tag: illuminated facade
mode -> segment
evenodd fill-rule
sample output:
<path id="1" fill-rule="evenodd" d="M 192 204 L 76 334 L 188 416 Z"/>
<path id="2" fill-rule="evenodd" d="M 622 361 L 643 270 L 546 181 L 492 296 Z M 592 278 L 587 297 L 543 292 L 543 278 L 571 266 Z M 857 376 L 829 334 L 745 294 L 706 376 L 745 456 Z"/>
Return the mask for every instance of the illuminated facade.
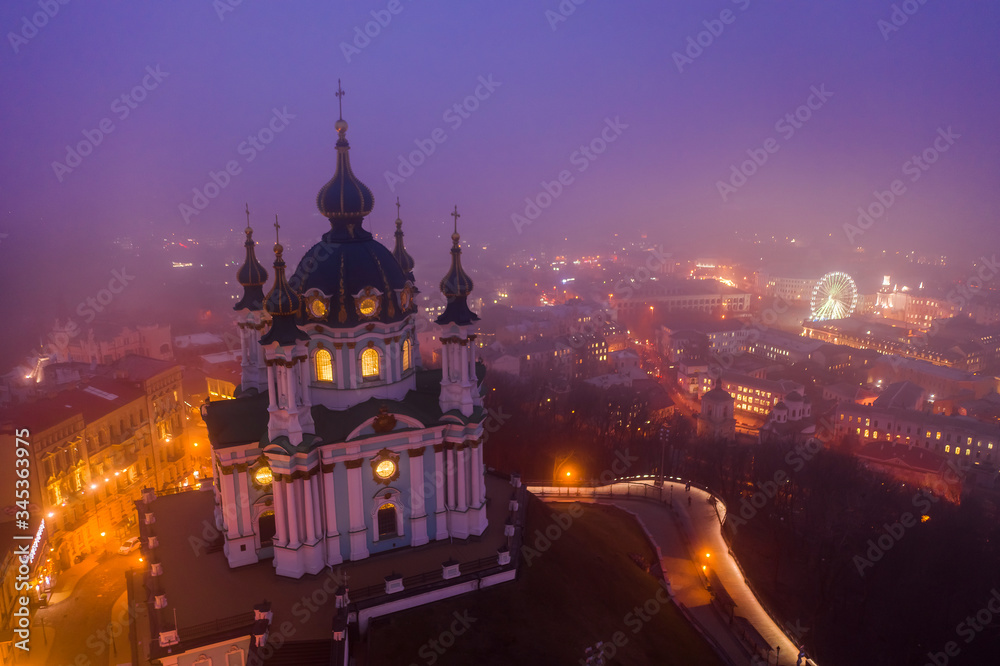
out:
<path id="1" fill-rule="evenodd" d="M 804 391 L 803 385 L 789 380 L 774 381 L 745 375 L 731 374 L 722 374 L 721 381 L 721 388 L 734 397 L 735 405 L 735 412 L 762 418 L 766 417 L 778 403 L 791 393 L 796 392 L 801 395 Z"/>
<path id="2" fill-rule="evenodd" d="M 275 245 L 274 278 L 268 295 L 262 291 L 269 274 L 256 258 L 251 228 L 246 228 L 246 259 L 237 276 L 245 292 L 236 306 L 242 351 L 242 380 L 234 399 L 208 403 L 203 411 L 213 449 L 217 528 L 224 532 L 224 552 L 232 568 L 272 558 L 276 574 L 297 578 L 349 560 L 357 561 L 376 553 L 426 544 L 430 541 L 481 535 L 487 527 L 482 449 L 482 365 L 476 362 L 476 317 L 467 304 L 474 285 L 462 267 L 459 234 L 452 234 L 451 267 L 440 286 L 446 304 L 435 322 L 441 346 L 441 371 L 424 370 L 420 364 L 413 262 L 403 245 L 402 220 L 397 218 L 395 251 L 380 245 L 362 225 L 373 206 L 372 192 L 353 175 L 348 157 L 347 122 L 337 121 L 337 173 L 321 190 L 316 203 L 331 227 L 287 278 L 281 243 Z"/>

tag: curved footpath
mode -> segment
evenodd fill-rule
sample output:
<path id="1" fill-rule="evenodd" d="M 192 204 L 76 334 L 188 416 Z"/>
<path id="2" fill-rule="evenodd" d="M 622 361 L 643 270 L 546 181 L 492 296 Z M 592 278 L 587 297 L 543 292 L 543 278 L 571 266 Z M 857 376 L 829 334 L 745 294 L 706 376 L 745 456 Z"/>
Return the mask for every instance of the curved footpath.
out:
<path id="1" fill-rule="evenodd" d="M 581 501 L 611 504 L 626 510 L 637 518 L 659 551 L 661 567 L 667 579 L 671 595 L 698 627 L 732 663 L 742 666 L 764 665 L 764 659 L 752 661 L 724 617 L 713 605 L 700 570 L 705 563 L 712 567 L 736 605 L 735 614 L 746 618 L 772 647 L 780 647 L 780 665 L 795 666 L 799 649 L 764 609 L 750 588 L 723 538 L 721 526 L 726 510 L 722 503 L 710 504 L 708 492 L 692 486 L 687 492 L 684 483 L 665 482 L 663 492 L 664 502 L 629 497 L 629 493 L 655 499 L 659 492 L 650 480 L 638 480 L 630 483 L 616 483 L 601 487 L 529 486 L 528 490 L 545 501 Z M 775 653 L 772 649 L 768 663 L 775 664 Z M 672 506 L 668 505 L 672 485 Z"/>

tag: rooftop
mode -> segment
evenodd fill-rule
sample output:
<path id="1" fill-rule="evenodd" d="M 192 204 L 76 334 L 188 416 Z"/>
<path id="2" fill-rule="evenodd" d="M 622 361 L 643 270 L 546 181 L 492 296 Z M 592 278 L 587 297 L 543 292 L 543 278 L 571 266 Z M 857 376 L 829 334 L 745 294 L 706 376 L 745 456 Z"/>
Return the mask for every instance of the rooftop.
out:
<path id="1" fill-rule="evenodd" d="M 483 558 L 496 558 L 498 548 L 508 544 L 503 529 L 508 516 L 507 498 L 514 492 L 508 481 L 496 476 L 486 475 L 489 526 L 482 536 L 474 539 L 436 542 L 376 555 L 297 579 L 277 576 L 271 560 L 232 569 L 222 551 L 207 552 L 204 544 L 217 536 L 214 524 L 214 493 L 208 489 L 158 497 L 152 503 L 159 546 L 155 551 L 163 568 L 161 583 L 171 609 L 175 609 L 181 642 L 187 640 L 196 626 L 251 612 L 255 604 L 269 600 L 277 624 L 296 617 L 295 640 L 328 639 L 335 611 L 331 593 L 341 583 L 349 583 L 351 602 L 363 601 L 364 595 L 384 591 L 384 577 L 395 573 L 407 578 L 431 572 L 440 575 L 443 561 L 454 560 L 463 564 L 462 569 Z M 330 602 L 319 606 L 315 613 L 303 613 L 312 594 L 327 584 Z"/>

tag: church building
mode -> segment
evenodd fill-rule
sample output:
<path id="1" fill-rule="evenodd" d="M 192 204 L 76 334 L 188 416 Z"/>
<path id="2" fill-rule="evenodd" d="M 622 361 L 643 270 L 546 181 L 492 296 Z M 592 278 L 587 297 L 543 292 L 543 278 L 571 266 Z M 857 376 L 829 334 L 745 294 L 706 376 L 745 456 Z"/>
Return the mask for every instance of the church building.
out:
<path id="1" fill-rule="evenodd" d="M 271 559 L 277 575 L 296 578 L 377 553 L 449 539 L 482 535 L 487 526 L 483 455 L 482 364 L 475 361 L 476 316 L 466 303 L 474 283 L 462 268 L 456 209 L 450 269 L 439 284 L 448 304 L 436 321 L 443 347 L 441 370 L 422 369 L 417 339 L 414 261 L 405 249 L 398 207 L 394 250 L 381 245 L 363 225 L 374 204 L 372 192 L 352 172 L 345 120 L 337 120 L 336 172 L 317 194 L 317 207 L 331 225 L 289 274 L 280 242 L 274 244 L 273 279 L 265 296 L 269 273 L 257 258 L 251 227 L 246 227 L 246 258 L 237 275 L 244 292 L 236 307 L 242 352 L 242 378 L 234 399 L 207 403 L 202 410 L 211 441 L 215 484 L 215 524 L 224 536 L 224 553 L 231 568 Z"/>

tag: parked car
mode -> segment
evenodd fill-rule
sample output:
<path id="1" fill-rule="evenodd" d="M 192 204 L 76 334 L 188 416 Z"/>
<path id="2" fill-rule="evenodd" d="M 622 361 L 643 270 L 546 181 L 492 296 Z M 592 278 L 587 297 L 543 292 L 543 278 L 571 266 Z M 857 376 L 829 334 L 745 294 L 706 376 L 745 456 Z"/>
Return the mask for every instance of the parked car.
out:
<path id="1" fill-rule="evenodd" d="M 139 548 L 141 544 L 138 537 L 132 537 L 125 541 L 121 546 L 119 550 L 119 554 L 123 555 L 127 555 L 133 552 Z"/>

